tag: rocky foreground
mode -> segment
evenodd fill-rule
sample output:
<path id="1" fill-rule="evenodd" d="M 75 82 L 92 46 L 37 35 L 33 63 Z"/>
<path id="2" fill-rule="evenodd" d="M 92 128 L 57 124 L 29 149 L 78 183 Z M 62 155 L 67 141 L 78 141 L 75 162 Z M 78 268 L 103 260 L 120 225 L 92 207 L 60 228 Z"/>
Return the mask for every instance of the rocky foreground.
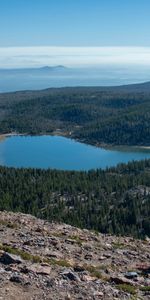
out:
<path id="1" fill-rule="evenodd" d="M 0 300 L 4 299 L 25 300 L 36 299 L 40 300 L 45 299 L 67 299 L 65 300 L 74 299 L 118 299 L 122 300 L 131 299 L 150 299 L 150 240 L 141 241 L 128 237 L 119 237 L 95 233 L 87 230 L 82 230 L 68 225 L 51 223 L 36 218 L 32 216 L 19 213 L 0 212 Z"/>

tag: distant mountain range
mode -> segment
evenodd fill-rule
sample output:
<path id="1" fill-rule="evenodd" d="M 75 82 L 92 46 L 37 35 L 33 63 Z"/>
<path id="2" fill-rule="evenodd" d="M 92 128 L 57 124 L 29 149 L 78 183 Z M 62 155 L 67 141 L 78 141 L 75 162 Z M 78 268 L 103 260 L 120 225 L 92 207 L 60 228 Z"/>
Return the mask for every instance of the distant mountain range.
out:
<path id="1" fill-rule="evenodd" d="M 143 91 L 150 91 L 150 83 L 145 81 L 149 81 L 150 75 L 150 71 L 146 73 L 135 70 L 130 71 L 122 69 L 108 68 L 88 68 L 68 67 L 61 65 L 50 66 L 46 65 L 41 67 L 35 67 L 4 69 L 0 68 L 0 93 L 7 92 L 19 91 L 24 90 L 41 90 L 49 88 L 74 87 L 99 87 L 99 89 L 108 90 L 108 89 L 115 90 Z"/>
<path id="2" fill-rule="evenodd" d="M 54 70 L 55 70 L 59 69 L 57 70 L 63 69 L 63 70 L 68 68 L 62 65 L 57 65 L 59 66 L 45 66 L 37 69 L 44 70 L 49 70 L 47 71 L 51 70 L 49 71 Z"/>
<path id="3" fill-rule="evenodd" d="M 17 72 L 15 73 L 22 72 L 20 73 L 25 72 L 30 72 L 28 71 L 34 72 L 32 71 L 37 72 L 49 72 L 58 70 L 58 71 L 62 70 L 66 70 L 68 68 L 62 65 L 57 65 L 59 66 L 48 66 L 38 67 L 22 68 L 14 68 L 4 69 L 0 69 L 0 72 L 8 73 L 9 71 L 9 73 L 12 72 Z"/>

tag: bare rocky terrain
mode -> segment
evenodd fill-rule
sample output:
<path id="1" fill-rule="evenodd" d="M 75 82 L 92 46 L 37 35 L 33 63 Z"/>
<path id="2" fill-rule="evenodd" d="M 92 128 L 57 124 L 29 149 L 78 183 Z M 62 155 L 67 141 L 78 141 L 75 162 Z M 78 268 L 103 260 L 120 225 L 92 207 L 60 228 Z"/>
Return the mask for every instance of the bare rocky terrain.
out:
<path id="1" fill-rule="evenodd" d="M 50 223 L 32 216 L 19 213 L 4 212 L 0 212 L 0 299 L 8 300 L 53 299 L 58 300 L 81 299 L 108 299 L 133 300 L 150 299 L 150 239 L 143 240 L 136 240 L 130 237 L 120 237 L 105 235 L 91 231 L 78 229 L 69 225 Z"/>

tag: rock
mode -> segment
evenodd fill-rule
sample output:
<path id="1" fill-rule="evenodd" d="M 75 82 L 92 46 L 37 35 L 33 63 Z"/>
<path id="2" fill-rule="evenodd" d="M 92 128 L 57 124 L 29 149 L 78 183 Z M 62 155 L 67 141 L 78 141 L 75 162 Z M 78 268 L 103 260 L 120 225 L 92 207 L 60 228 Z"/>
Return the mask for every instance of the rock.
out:
<path id="1" fill-rule="evenodd" d="M 45 255 L 48 257 L 56 259 L 62 259 L 63 257 L 63 256 L 60 252 L 56 251 L 49 251 L 47 248 L 45 251 Z"/>
<path id="2" fill-rule="evenodd" d="M 131 284 L 132 285 L 133 284 L 132 281 L 125 278 L 121 276 L 116 277 L 114 276 L 115 277 L 110 277 L 110 280 L 109 281 L 114 283 L 117 284 Z"/>
<path id="3" fill-rule="evenodd" d="M 74 267 L 74 271 L 77 272 L 84 272 L 85 270 L 85 268 L 83 266 L 77 265 Z"/>
<path id="4" fill-rule="evenodd" d="M 51 238 L 49 242 L 50 242 L 50 246 L 51 245 L 55 247 L 57 247 L 55 248 L 59 250 L 60 248 L 60 243 L 59 239 L 55 238 Z"/>
<path id="5" fill-rule="evenodd" d="M 145 238 L 145 239 L 150 245 L 150 239 L 147 235 Z"/>
<path id="6" fill-rule="evenodd" d="M 25 284 L 25 281 L 23 277 L 19 275 L 15 274 L 14 274 L 10 277 L 10 281 L 15 283 L 24 284 Z"/>
<path id="7" fill-rule="evenodd" d="M 65 296 L 65 300 L 71 300 L 72 298 L 70 294 L 71 293 L 67 293 L 66 298 Z"/>
<path id="8" fill-rule="evenodd" d="M 51 267 L 47 265 L 32 264 L 30 267 L 27 267 L 28 272 L 32 272 L 37 274 L 46 275 L 50 275 L 51 269 Z"/>
<path id="9" fill-rule="evenodd" d="M 97 292 L 94 292 L 94 296 L 97 297 L 98 297 L 102 298 L 104 295 L 104 293 L 99 291 L 95 291 Z"/>
<path id="10" fill-rule="evenodd" d="M 42 233 L 43 231 L 43 227 L 42 229 L 39 225 L 36 229 L 35 227 L 35 231 L 39 233 Z"/>
<path id="11" fill-rule="evenodd" d="M 5 270 L 9 272 L 14 272 L 12 273 L 16 272 L 19 272 L 20 269 L 18 267 L 18 263 L 17 265 L 15 264 L 9 264 L 11 265 L 6 265 Z"/>
<path id="12" fill-rule="evenodd" d="M 104 256 L 100 256 L 99 259 L 101 261 L 106 260 L 106 257 Z"/>
<path id="13" fill-rule="evenodd" d="M 86 254 L 84 258 L 87 260 L 91 260 L 93 257 L 93 255 L 91 254 Z"/>
<path id="14" fill-rule="evenodd" d="M 90 282 L 95 280 L 95 278 L 89 275 L 85 274 L 83 274 L 81 278 L 82 280 L 83 281 Z"/>
<path id="15" fill-rule="evenodd" d="M 4 252 L 2 256 L 0 258 L 0 262 L 2 262 L 2 263 L 7 265 L 12 264 L 19 264 L 23 263 L 23 261 L 20 256 L 12 254 L 5 252 Z"/>
<path id="16" fill-rule="evenodd" d="M 28 267 L 25 265 L 24 266 L 20 268 L 20 272 L 26 274 L 30 272 Z"/>
<path id="17" fill-rule="evenodd" d="M 63 272 L 60 274 L 64 277 L 63 278 L 67 279 L 66 278 L 72 281 L 80 281 L 80 280 L 79 276 L 75 274 L 75 273 L 70 270 L 67 270 Z"/>
<path id="18" fill-rule="evenodd" d="M 127 274 L 126 272 L 124 276 L 127 278 L 132 279 L 139 277 L 138 276 L 137 272 L 127 272 Z"/>
<path id="19" fill-rule="evenodd" d="M 0 251 L 0 257 L 3 256 L 3 255 L 5 251 L 1 250 Z M 1 245 L 0 244 L 0 246 L 1 246 Z"/>
<path id="20" fill-rule="evenodd" d="M 112 253 L 105 253 L 102 255 L 106 258 L 111 258 L 112 257 Z M 122 256 L 122 253 L 121 254 Z"/>
<path id="21" fill-rule="evenodd" d="M 88 251 L 92 251 L 92 246 L 88 244 L 85 244 L 84 247 L 85 250 Z"/>
<path id="22" fill-rule="evenodd" d="M 5 273 L 5 269 L 1 267 L 0 268 L 0 274 Z"/>
<path id="23" fill-rule="evenodd" d="M 72 244 L 72 245 L 76 243 L 76 240 L 72 239 L 67 239 L 64 241 L 68 244 Z"/>
<path id="24" fill-rule="evenodd" d="M 110 249 L 111 250 L 112 249 L 112 245 L 108 243 L 106 243 L 105 246 L 106 249 Z"/>
<path id="25" fill-rule="evenodd" d="M 24 245 L 28 245 L 26 246 L 30 245 L 29 246 L 33 244 L 33 240 L 32 239 L 30 240 L 26 240 L 24 243 Z"/>
<path id="26" fill-rule="evenodd" d="M 138 264 L 136 265 L 137 269 L 138 269 L 144 273 L 145 274 L 150 274 L 150 264 Z"/>
<path id="27" fill-rule="evenodd" d="M 53 287 L 55 284 L 55 279 L 53 277 L 52 279 L 48 279 L 46 282 L 46 286 L 49 288 Z"/>
<path id="28" fill-rule="evenodd" d="M 26 255 L 27 260 L 22 261 L 20 256 L 10 254 L 5 251 L 0 250 L 0 299 L 29 300 L 27 299 L 36 300 L 68 299 L 93 300 L 103 299 L 112 300 L 129 300 L 131 297 L 127 289 L 123 290 L 116 285 L 123 284 L 133 286 L 133 291 L 136 290 L 137 299 L 147 300 L 149 296 L 148 288 L 150 285 L 150 265 L 149 261 L 150 257 L 149 243 L 142 240 L 138 240 L 128 237 L 119 237 L 100 233 L 96 235 L 87 230 L 78 229 L 69 225 L 45 222 L 30 215 L 25 215 L 20 213 L 0 212 L 0 229 L 4 228 L 0 233 L 0 249 L 16 249 L 16 253 L 23 251 Z M 16 225 L 13 231 L 11 227 L 5 226 L 8 222 Z M 137 270 L 138 277 L 127 270 Z M 78 241 L 82 240 L 82 246 L 78 247 Z M 1 220 L 4 220 L 3 225 L 1 225 Z"/>

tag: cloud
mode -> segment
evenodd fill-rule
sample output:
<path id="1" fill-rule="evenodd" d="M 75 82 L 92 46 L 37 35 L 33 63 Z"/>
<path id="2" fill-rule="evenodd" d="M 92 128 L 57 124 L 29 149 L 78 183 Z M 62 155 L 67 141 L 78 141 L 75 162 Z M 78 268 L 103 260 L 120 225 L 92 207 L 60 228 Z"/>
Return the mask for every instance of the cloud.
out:
<path id="1" fill-rule="evenodd" d="M 10 47 L 6 48 L 0 48 L 0 68 L 37 67 L 47 65 L 63 65 L 71 67 L 88 66 L 114 65 L 133 65 L 150 66 L 150 47 Z"/>

